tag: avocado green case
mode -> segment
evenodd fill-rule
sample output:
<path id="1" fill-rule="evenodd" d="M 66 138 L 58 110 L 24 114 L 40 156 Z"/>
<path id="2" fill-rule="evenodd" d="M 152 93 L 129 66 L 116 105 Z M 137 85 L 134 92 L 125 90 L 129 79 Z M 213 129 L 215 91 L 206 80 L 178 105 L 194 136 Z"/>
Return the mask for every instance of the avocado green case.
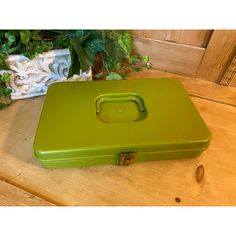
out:
<path id="1" fill-rule="evenodd" d="M 106 81 L 74 82 L 58 82 L 49 86 L 34 141 L 34 151 L 36 156 L 45 168 L 57 168 L 111 164 L 128 165 L 135 162 L 194 157 L 199 155 L 209 146 L 211 135 L 208 129 L 191 100 L 178 80 L 170 78 L 159 78 L 157 79 Z"/>

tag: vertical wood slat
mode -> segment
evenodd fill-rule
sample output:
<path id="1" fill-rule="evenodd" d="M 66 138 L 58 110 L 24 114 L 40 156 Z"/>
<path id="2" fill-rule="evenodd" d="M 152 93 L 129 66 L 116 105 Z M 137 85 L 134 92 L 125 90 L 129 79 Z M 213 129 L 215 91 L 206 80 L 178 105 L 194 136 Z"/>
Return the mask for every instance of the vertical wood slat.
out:
<path id="1" fill-rule="evenodd" d="M 236 40 L 236 30 L 215 30 L 213 33 L 210 41 L 204 55 L 199 67 L 197 74 L 197 78 L 205 80 L 207 80 L 219 83 L 221 80 L 231 61 L 235 52 Z"/>
<path id="2" fill-rule="evenodd" d="M 152 39 L 156 39 L 166 41 L 195 46 L 202 47 L 206 47 L 212 34 L 213 30 L 135 30 L 131 32 L 133 33 L 133 35 Z"/>
<path id="3" fill-rule="evenodd" d="M 234 75 L 231 81 L 230 86 L 236 87 L 236 73 L 234 73 Z"/>
<path id="4" fill-rule="evenodd" d="M 220 85 L 229 86 L 233 81 L 233 83 L 236 82 L 236 81 L 234 81 L 236 77 L 236 55 L 235 55 L 232 61 L 224 75 L 222 79 L 219 83 Z"/>

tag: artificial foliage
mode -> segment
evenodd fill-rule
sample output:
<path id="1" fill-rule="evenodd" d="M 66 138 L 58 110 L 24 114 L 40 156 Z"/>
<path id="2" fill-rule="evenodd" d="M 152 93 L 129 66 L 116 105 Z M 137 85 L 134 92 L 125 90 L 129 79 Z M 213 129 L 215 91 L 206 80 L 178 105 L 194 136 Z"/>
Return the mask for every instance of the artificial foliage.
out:
<path id="1" fill-rule="evenodd" d="M 11 103 L 11 99 L 10 95 L 12 91 L 10 90 L 12 89 L 7 88 L 6 83 L 10 81 L 10 77 L 9 74 L 5 73 L 0 76 L 0 110 L 4 108 L 4 107 L 9 105 Z"/>
<path id="2" fill-rule="evenodd" d="M 71 59 L 71 65 L 69 71 L 68 77 L 87 71 L 91 67 L 94 73 L 94 78 L 98 79 L 115 80 L 124 79 L 129 76 L 130 71 L 140 71 L 143 65 L 149 67 L 148 56 L 143 56 L 132 54 L 132 36 L 130 31 L 124 30 L 0 30 L 0 70 L 8 70 L 7 66 L 5 62 L 6 57 L 11 54 L 22 54 L 31 59 L 44 52 L 54 49 L 58 49 L 69 48 Z M 11 103 L 10 95 L 12 91 L 6 87 L 8 82 L 9 84 L 10 76 L 5 73 L 0 76 L 0 110 Z M 100 65 L 96 62 L 100 60 Z"/>

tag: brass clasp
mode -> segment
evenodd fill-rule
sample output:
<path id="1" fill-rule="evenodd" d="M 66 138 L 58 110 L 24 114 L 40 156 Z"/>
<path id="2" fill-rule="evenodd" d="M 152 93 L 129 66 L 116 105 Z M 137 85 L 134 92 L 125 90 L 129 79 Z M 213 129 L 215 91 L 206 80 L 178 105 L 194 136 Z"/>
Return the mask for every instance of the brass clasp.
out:
<path id="1" fill-rule="evenodd" d="M 122 152 L 124 153 L 120 153 L 119 159 L 119 163 L 117 164 L 127 166 L 133 163 L 137 154 L 136 152 Z"/>

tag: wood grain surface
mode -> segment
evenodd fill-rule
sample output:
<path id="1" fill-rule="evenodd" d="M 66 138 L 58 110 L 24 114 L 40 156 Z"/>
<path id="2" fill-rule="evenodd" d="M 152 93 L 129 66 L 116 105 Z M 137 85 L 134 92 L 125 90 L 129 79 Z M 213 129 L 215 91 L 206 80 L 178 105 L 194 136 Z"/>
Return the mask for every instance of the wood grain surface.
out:
<path id="1" fill-rule="evenodd" d="M 144 68 L 142 72 L 132 72 L 130 75 L 130 79 L 156 78 L 175 78 L 179 80 L 183 85 L 187 91 L 189 95 L 194 96 L 222 103 L 231 105 L 236 106 L 236 92 L 235 88 L 228 87 L 222 86 L 221 85 L 204 80 L 192 78 L 185 76 L 175 74 L 158 70 L 146 69 Z"/>
<path id="2" fill-rule="evenodd" d="M 207 48 L 200 65 L 197 74 L 197 78 L 201 78 L 202 79 L 220 83 L 232 59 L 235 54 L 236 46 L 236 30 L 215 30 L 212 35 Z"/>
<path id="3" fill-rule="evenodd" d="M 236 73 L 234 73 L 233 77 L 230 83 L 230 86 L 232 86 L 236 87 Z"/>
<path id="4" fill-rule="evenodd" d="M 235 156 L 236 150 L 236 107 L 197 97 L 192 97 L 193 101 L 212 133 L 213 138 L 209 147 L 199 158 L 191 159 L 138 163 L 127 167 L 121 166 L 104 166 L 51 170 L 43 169 L 34 157 L 32 146 L 35 132 L 43 103 L 43 97 L 28 99 L 15 102 L 9 107 L 0 112 L 0 178 L 32 194 L 57 205 L 94 205 L 134 205 L 138 206 L 175 205 L 179 206 L 188 205 L 236 205 L 236 160 Z M 200 94 L 204 90 L 207 97 L 211 92 L 214 96 L 218 93 L 210 91 L 218 88 L 209 86 L 201 89 Z M 142 73 L 142 78 L 149 77 L 146 73 Z M 224 87 L 225 94 L 229 87 Z M 156 75 L 163 73 L 156 71 Z M 196 92 L 200 86 L 196 86 Z M 233 98 L 229 97 L 231 103 Z M 191 88 L 191 93 L 195 90 Z"/>
<path id="5" fill-rule="evenodd" d="M 206 47 L 210 39 L 213 30 L 133 30 L 132 33 L 134 35 L 152 39 L 155 39 L 183 44 L 194 46 L 202 47 Z"/>
<path id="6" fill-rule="evenodd" d="M 229 86 L 229 85 L 232 86 L 236 86 L 236 53 L 235 55 L 226 71 L 223 77 L 220 81 L 219 83 L 220 85 Z"/>
<path id="7" fill-rule="evenodd" d="M 46 201 L 32 194 L 27 192 L 8 183 L 2 180 L 0 180 L 0 206 L 53 206 L 53 204 Z"/>
<path id="8" fill-rule="evenodd" d="M 148 55 L 152 64 L 154 68 L 170 72 L 191 76 L 195 76 L 202 58 L 205 51 L 205 48 L 186 45 L 170 42 L 136 36 L 133 36 L 133 44 L 135 53 L 142 55 Z"/>

